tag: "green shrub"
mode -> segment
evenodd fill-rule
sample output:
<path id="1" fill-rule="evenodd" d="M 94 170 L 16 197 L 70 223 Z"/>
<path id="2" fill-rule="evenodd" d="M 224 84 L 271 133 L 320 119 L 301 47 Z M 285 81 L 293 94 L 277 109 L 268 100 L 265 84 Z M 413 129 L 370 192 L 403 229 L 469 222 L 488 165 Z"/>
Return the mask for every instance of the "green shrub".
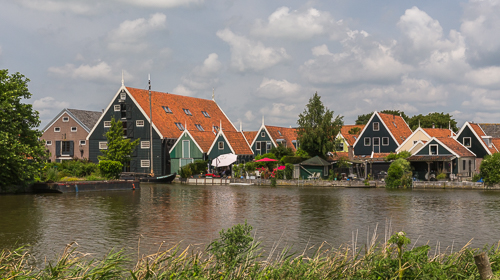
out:
<path id="1" fill-rule="evenodd" d="M 65 182 L 80 181 L 84 180 L 82 178 L 74 177 L 64 177 L 62 178 L 58 181 Z"/>
<path id="2" fill-rule="evenodd" d="M 47 182 L 58 182 L 61 177 L 59 176 L 59 172 L 56 165 L 56 167 L 51 167 L 46 169 L 42 178 L 42 180 L 46 181 Z"/>
<path id="3" fill-rule="evenodd" d="M 281 161 L 285 164 L 296 164 L 300 163 L 305 160 L 305 158 L 297 156 L 286 156 L 281 159 Z"/>
<path id="4" fill-rule="evenodd" d="M 284 169 L 285 173 L 286 179 L 290 179 L 289 180 L 293 178 L 294 165 L 290 163 L 286 163 L 285 166 L 285 171 Z"/>
<path id="5" fill-rule="evenodd" d="M 256 163 L 254 162 L 248 162 L 246 163 L 245 164 L 245 171 L 249 173 L 251 173 L 255 172 L 256 168 Z"/>
<path id="6" fill-rule="evenodd" d="M 487 155 L 481 163 L 480 168 L 480 173 L 485 183 L 489 185 L 493 184 L 497 184 L 500 183 L 500 153 L 495 153 L 492 155 Z"/>
<path id="7" fill-rule="evenodd" d="M 85 177 L 86 182 L 87 181 L 101 181 L 106 179 L 104 178 L 103 178 L 94 174 L 92 174 Z"/>
<path id="8" fill-rule="evenodd" d="M 391 151 L 389 155 L 385 157 L 385 161 L 390 161 L 395 160 L 401 158 L 405 159 L 411 156 L 411 153 L 407 151 L 403 151 L 399 153 L 392 153 Z"/>
<path id="9" fill-rule="evenodd" d="M 439 173 L 436 177 L 436 179 L 440 180 L 445 179 L 446 179 L 447 175 L 444 173 Z"/>
<path id="10" fill-rule="evenodd" d="M 474 174 L 472 178 L 472 182 L 476 182 L 480 180 L 481 178 L 481 174 Z"/>
<path id="11" fill-rule="evenodd" d="M 120 173 L 121 173 L 123 168 L 123 164 L 121 162 L 109 160 L 101 160 L 98 165 L 99 170 L 101 175 L 105 177 L 107 179 L 114 179 L 118 178 Z"/>
<path id="12" fill-rule="evenodd" d="M 180 168 L 179 173 L 180 177 L 183 178 L 190 178 L 193 173 L 191 169 L 191 167 L 189 164 Z"/>
<path id="13" fill-rule="evenodd" d="M 401 158 L 392 162 L 388 170 L 388 174 L 386 180 L 386 188 L 393 188 L 404 187 L 402 188 L 410 187 L 412 183 L 412 175 L 410 163 L 406 160 Z"/>

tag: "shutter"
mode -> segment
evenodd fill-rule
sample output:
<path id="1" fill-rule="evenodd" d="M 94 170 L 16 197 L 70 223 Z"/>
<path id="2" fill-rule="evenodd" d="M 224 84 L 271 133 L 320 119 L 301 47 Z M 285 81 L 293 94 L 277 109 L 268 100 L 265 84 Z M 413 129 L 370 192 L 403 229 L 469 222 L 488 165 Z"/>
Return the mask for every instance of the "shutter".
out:
<path id="1" fill-rule="evenodd" d="M 133 138 L 134 136 L 134 123 L 133 121 L 129 121 L 128 123 L 127 121 L 127 138 Z M 128 116 L 128 112 L 127 110 L 127 114 Z"/>
<path id="2" fill-rule="evenodd" d="M 74 155 L 74 141 L 69 141 L 70 145 L 70 149 L 69 153 L 70 152 L 69 154 L 72 158 Z"/>
<path id="3" fill-rule="evenodd" d="M 62 156 L 61 155 L 61 141 L 56 141 L 56 157 Z"/>
<path id="4" fill-rule="evenodd" d="M 137 160 L 131 160 L 130 163 L 130 172 L 137 172 Z"/>
<path id="5" fill-rule="evenodd" d="M 137 157 L 137 154 L 138 146 L 136 146 L 133 151 L 132 153 L 132 157 Z"/>
<path id="6" fill-rule="evenodd" d="M 131 107 L 133 107 L 129 105 L 127 106 L 126 107 L 126 117 L 127 119 L 131 119 L 132 112 L 131 111 Z"/>

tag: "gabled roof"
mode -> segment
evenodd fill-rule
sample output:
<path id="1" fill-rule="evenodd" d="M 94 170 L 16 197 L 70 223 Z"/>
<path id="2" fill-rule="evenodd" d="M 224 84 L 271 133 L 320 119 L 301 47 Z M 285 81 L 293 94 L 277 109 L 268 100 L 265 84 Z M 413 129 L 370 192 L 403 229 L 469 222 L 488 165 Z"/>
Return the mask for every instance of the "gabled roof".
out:
<path id="1" fill-rule="evenodd" d="M 254 139 L 255 139 L 258 132 L 259 131 L 243 131 L 243 133 L 246 139 L 249 144 L 253 143 Z"/>
<path id="2" fill-rule="evenodd" d="M 500 138 L 500 124 L 498 123 L 480 123 L 478 124 L 486 135 L 491 136 L 495 138 Z"/>
<path id="3" fill-rule="evenodd" d="M 500 147 L 500 137 L 498 138 L 492 138 L 491 140 L 493 144 L 494 147 L 498 150 Z"/>
<path id="4" fill-rule="evenodd" d="M 353 146 L 356 141 L 358 137 L 361 133 L 365 126 L 366 125 L 346 125 L 342 126 L 340 133 L 343 138 L 345 139 L 349 146 Z M 349 134 L 349 131 L 356 127 L 360 128 L 359 132 L 356 134 Z"/>
<path id="5" fill-rule="evenodd" d="M 196 141 L 198 144 L 203 153 L 207 153 L 211 146 L 214 140 L 216 135 L 211 131 L 200 131 L 196 130 L 190 130 L 189 132 L 191 135 L 194 141 Z"/>
<path id="6" fill-rule="evenodd" d="M 438 137 L 434 137 L 431 139 L 423 146 L 411 156 L 425 156 L 423 155 L 417 155 L 419 152 L 427 146 L 434 141 L 435 141 L 446 149 L 452 154 L 458 157 L 475 157 L 476 155 L 464 146 L 454 138 L 448 137 L 444 137 L 436 138 Z M 435 155 L 428 155 L 431 156 L 437 156 Z"/>
<path id="7" fill-rule="evenodd" d="M 466 127 L 469 127 L 472 131 L 478 140 L 482 145 L 483 147 L 490 155 L 498 151 L 496 149 L 493 145 L 491 148 L 487 146 L 482 137 L 487 136 L 481 127 L 476 123 L 474 123 L 466 122 L 457 134 L 457 136 L 461 135 L 461 134 Z"/>
<path id="8" fill-rule="evenodd" d="M 73 118 L 80 126 L 88 132 L 90 132 L 99 119 L 102 114 L 102 112 L 95 111 L 91 111 L 65 108 L 41 131 L 45 132 L 49 128 L 65 113 L 67 113 L 69 117 Z"/>
<path id="9" fill-rule="evenodd" d="M 152 114 L 153 124 L 164 138 L 178 138 L 182 133 L 175 124 L 177 122 L 188 127 L 191 132 L 197 123 L 207 132 L 211 132 L 213 126 L 218 126 L 222 122 L 223 129 L 227 131 L 236 131 L 236 129 L 215 101 L 211 100 L 172 94 L 154 91 L 151 91 Z M 148 90 L 126 87 L 126 89 L 143 111 L 149 121 L 149 94 Z M 173 112 L 170 114 L 165 112 L 163 106 L 167 107 Z M 185 113 L 184 109 L 189 110 L 192 115 L 190 116 Z M 210 117 L 205 116 L 202 111 L 206 112 Z"/>
<path id="10" fill-rule="evenodd" d="M 245 138 L 244 134 L 240 132 L 236 132 L 224 131 L 223 134 L 224 134 L 226 139 L 229 143 L 235 155 L 253 155 L 253 152 Z"/>
<path id="11" fill-rule="evenodd" d="M 265 125 L 266 128 L 271 138 L 275 145 L 276 146 L 278 145 L 277 141 L 281 139 L 285 140 L 286 144 L 286 147 L 291 147 L 292 151 L 296 151 L 296 149 L 294 146 L 292 141 L 297 139 L 297 133 L 295 128 L 290 128 L 273 126 Z"/>
<path id="12" fill-rule="evenodd" d="M 333 152 L 335 153 L 330 152 L 328 153 L 327 154 L 327 161 L 336 161 L 342 159 L 349 159 L 349 153 L 347 152 Z"/>
<path id="13" fill-rule="evenodd" d="M 331 163 L 323 159 L 318 156 L 315 156 L 315 157 L 308 159 L 300 163 L 300 165 L 315 166 L 326 166 L 331 165 Z"/>
<path id="14" fill-rule="evenodd" d="M 399 146 L 400 145 L 413 133 L 409 127 L 402 117 L 400 116 L 389 114 L 382 113 L 378 113 L 378 114 L 390 132 L 394 137 Z"/>

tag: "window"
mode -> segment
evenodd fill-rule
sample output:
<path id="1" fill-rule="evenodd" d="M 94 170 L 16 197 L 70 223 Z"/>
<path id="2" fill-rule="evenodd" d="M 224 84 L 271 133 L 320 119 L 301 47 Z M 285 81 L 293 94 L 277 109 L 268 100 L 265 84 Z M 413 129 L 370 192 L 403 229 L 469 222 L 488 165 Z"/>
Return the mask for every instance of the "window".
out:
<path id="1" fill-rule="evenodd" d="M 280 131 L 279 129 L 278 131 L 279 135 L 282 136 L 281 132 Z"/>
<path id="2" fill-rule="evenodd" d="M 462 170 L 466 170 L 466 160 L 462 160 L 462 168 L 463 166 Z"/>
<path id="3" fill-rule="evenodd" d="M 185 130 L 182 124 L 178 122 L 175 122 L 175 124 L 180 131 L 184 131 Z"/>
<path id="4" fill-rule="evenodd" d="M 83 145 L 81 146 L 86 145 L 86 140 L 80 140 L 79 143 L 79 145 Z"/>
<path id="5" fill-rule="evenodd" d="M 107 149 L 107 142 L 99 142 L 99 149 Z"/>
<path id="6" fill-rule="evenodd" d="M 438 155 L 438 145 L 429 145 L 429 154 L 432 155 Z"/>
<path id="7" fill-rule="evenodd" d="M 261 132 L 261 137 L 265 137 L 265 132 Z"/>
<path id="8" fill-rule="evenodd" d="M 183 111 L 184 111 L 186 115 L 191 116 L 192 116 L 192 114 L 189 109 L 183 109 Z"/>
<path id="9" fill-rule="evenodd" d="M 379 131 L 379 122 L 374 122 L 373 125 L 373 131 Z"/>
<path id="10" fill-rule="evenodd" d="M 150 161 L 148 160 L 141 160 L 141 166 L 142 168 L 146 168 L 150 167 Z"/>
<path id="11" fill-rule="evenodd" d="M 223 150 L 224 148 L 224 142 L 220 141 L 218 143 L 218 148 L 219 150 Z"/>
<path id="12" fill-rule="evenodd" d="M 382 137 L 382 145 L 384 146 L 388 146 L 389 144 L 389 137 Z"/>
<path id="13" fill-rule="evenodd" d="M 344 147 L 344 143 L 342 142 L 338 142 L 337 149 L 337 151 L 343 151 Z"/>
<path id="14" fill-rule="evenodd" d="M 261 148 L 261 142 L 256 142 L 256 150 L 260 150 Z"/>
<path id="15" fill-rule="evenodd" d="M 213 130 L 218 133 L 219 129 L 219 127 L 217 126 L 213 126 Z"/>
<path id="16" fill-rule="evenodd" d="M 463 145 L 466 147 L 471 147 L 471 137 L 464 137 L 463 140 Z"/>
<path id="17" fill-rule="evenodd" d="M 195 124 L 195 127 L 200 131 L 204 131 L 203 127 L 199 124 Z"/>
<path id="18" fill-rule="evenodd" d="M 62 141 L 61 144 L 61 155 L 70 155 L 71 153 L 71 142 L 69 141 Z"/>
<path id="19" fill-rule="evenodd" d="M 373 146 L 380 146 L 380 138 L 378 137 L 374 137 L 373 140 Z"/>
<path id="20" fill-rule="evenodd" d="M 136 120 L 136 127 L 144 127 L 144 120 Z"/>
<path id="21" fill-rule="evenodd" d="M 120 98 L 121 100 L 125 100 L 126 98 L 126 92 L 122 91 L 120 94 Z"/>
<path id="22" fill-rule="evenodd" d="M 54 127 L 54 132 L 60 132 L 60 127 Z"/>
<path id="23" fill-rule="evenodd" d="M 104 121 L 104 125 L 105 129 L 107 126 L 108 128 L 111 127 L 111 121 Z"/>
<path id="24" fill-rule="evenodd" d="M 210 115 L 205 111 L 201 111 L 204 116 L 208 118 L 210 118 Z"/>
<path id="25" fill-rule="evenodd" d="M 121 106 L 119 103 L 118 105 L 114 105 L 114 111 L 119 111 L 117 112 L 121 111 Z"/>
<path id="26" fill-rule="evenodd" d="M 62 120 L 64 122 L 69 122 L 69 117 L 63 117 Z"/>
<path id="27" fill-rule="evenodd" d="M 364 146 L 370 146 L 371 144 L 371 138 L 369 137 L 365 137 L 364 140 Z"/>
<path id="28" fill-rule="evenodd" d="M 190 141 L 188 140 L 183 140 L 182 143 L 182 158 L 190 158 Z"/>
<path id="29" fill-rule="evenodd" d="M 150 141 L 141 141 L 141 149 L 149 149 L 150 147 Z"/>
<path id="30" fill-rule="evenodd" d="M 415 140 L 413 141 L 413 145 L 414 145 L 419 141 Z"/>
<path id="31" fill-rule="evenodd" d="M 162 107 L 166 113 L 172 114 L 173 113 L 169 107 L 167 106 L 162 106 Z"/>
<path id="32" fill-rule="evenodd" d="M 77 127 L 71 127 L 71 132 L 77 132 Z"/>
<path id="33" fill-rule="evenodd" d="M 267 142 L 266 145 L 266 149 L 269 151 L 271 148 L 271 142 Z"/>
<path id="34" fill-rule="evenodd" d="M 47 140 L 46 143 L 47 147 L 48 146 L 52 145 L 52 141 L 51 140 Z"/>

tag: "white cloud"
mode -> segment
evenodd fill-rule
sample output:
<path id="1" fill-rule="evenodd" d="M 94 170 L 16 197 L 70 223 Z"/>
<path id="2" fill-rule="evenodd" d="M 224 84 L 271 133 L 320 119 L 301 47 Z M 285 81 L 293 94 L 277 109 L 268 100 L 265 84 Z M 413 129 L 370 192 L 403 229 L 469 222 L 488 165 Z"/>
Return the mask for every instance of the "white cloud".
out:
<path id="1" fill-rule="evenodd" d="M 100 4 L 93 1 L 66 0 L 65 0 L 21 0 L 17 2 L 23 6 L 23 7 L 36 10 L 51 12 L 71 12 L 77 14 L 88 14 L 95 13 Z"/>
<path id="2" fill-rule="evenodd" d="M 194 95 L 194 92 L 189 89 L 183 85 L 179 85 L 173 89 L 172 92 L 173 93 L 179 95 L 190 96 Z"/>
<path id="3" fill-rule="evenodd" d="M 248 39 L 243 36 L 238 36 L 228 29 L 220 30 L 216 33 L 218 37 L 230 45 L 231 53 L 231 66 L 235 69 L 242 72 L 248 70 L 259 71 L 273 66 L 290 58 L 285 49 L 283 48 L 274 48 L 266 47 L 260 42 L 255 42 Z"/>
<path id="4" fill-rule="evenodd" d="M 116 0 L 117 2 L 128 3 L 134 5 L 143 7 L 166 8 L 172 8 L 182 6 L 198 6 L 203 4 L 205 0 Z"/>
<path id="5" fill-rule="evenodd" d="M 294 125 L 298 115 L 298 107 L 295 105 L 286 104 L 282 103 L 273 103 L 269 105 L 266 105 L 260 109 L 260 113 L 265 117 L 265 123 L 274 125 L 283 126 L 287 126 Z M 293 119 L 293 124 L 289 121 Z"/>
<path id="6" fill-rule="evenodd" d="M 318 56 L 327 55 L 332 56 L 333 54 L 329 51 L 328 47 L 324 44 L 323 45 L 312 48 L 312 53 L 314 56 Z"/>
<path id="7" fill-rule="evenodd" d="M 44 97 L 42 98 L 34 101 L 33 106 L 33 108 L 39 112 L 40 114 L 40 118 L 42 119 L 50 117 L 54 117 L 58 112 L 65 108 L 69 108 L 69 102 L 63 101 L 56 101 L 56 99 L 52 97 Z"/>
<path id="8" fill-rule="evenodd" d="M 494 87 L 498 88 L 500 85 L 500 67 L 496 66 L 489 67 L 481 68 L 472 70 L 466 74 L 466 78 L 472 83 L 476 85 L 487 87 Z"/>
<path id="9" fill-rule="evenodd" d="M 273 79 L 263 78 L 262 82 L 256 92 L 257 96 L 268 99 L 284 99 L 288 101 L 294 102 L 298 102 L 298 100 L 303 99 L 304 95 L 302 89 L 302 88 L 299 84 L 291 83 L 286 80 L 277 80 Z"/>
<path id="10" fill-rule="evenodd" d="M 51 67 L 47 70 L 53 75 L 61 77 L 69 77 L 75 79 L 91 80 L 102 81 L 115 81 L 118 79 L 112 75 L 112 70 L 110 66 L 105 62 L 101 62 L 96 65 L 92 66 L 87 64 L 88 65 L 81 65 L 77 67 L 73 64 L 67 64 L 61 67 Z"/>
<path id="11" fill-rule="evenodd" d="M 141 18 L 133 20 L 127 20 L 121 23 L 118 28 L 109 32 L 109 39 L 108 49 L 116 51 L 125 51 L 140 52 L 146 50 L 148 47 L 148 40 L 144 39 L 152 32 L 166 29 L 166 16 L 160 12 L 155 14 L 151 15 L 149 19 Z"/>
<path id="12" fill-rule="evenodd" d="M 179 94 L 188 95 L 192 95 L 198 91 L 208 90 L 213 88 L 217 86 L 219 82 L 218 76 L 221 70 L 222 66 L 221 62 L 218 59 L 218 55 L 215 53 L 211 53 L 204 61 L 202 65 L 197 66 L 192 70 L 190 74 L 181 78 L 182 84 L 178 85 L 175 89 L 174 93 Z"/>
<path id="13" fill-rule="evenodd" d="M 295 10 L 291 12 L 288 7 L 280 7 L 268 17 L 267 22 L 261 20 L 257 20 L 251 32 L 253 35 L 277 38 L 283 38 L 299 40 L 308 40 L 313 37 L 328 34 L 335 38 L 344 33 L 341 27 L 342 22 L 335 22 L 329 13 L 310 8 L 304 11 L 299 11 Z"/>

